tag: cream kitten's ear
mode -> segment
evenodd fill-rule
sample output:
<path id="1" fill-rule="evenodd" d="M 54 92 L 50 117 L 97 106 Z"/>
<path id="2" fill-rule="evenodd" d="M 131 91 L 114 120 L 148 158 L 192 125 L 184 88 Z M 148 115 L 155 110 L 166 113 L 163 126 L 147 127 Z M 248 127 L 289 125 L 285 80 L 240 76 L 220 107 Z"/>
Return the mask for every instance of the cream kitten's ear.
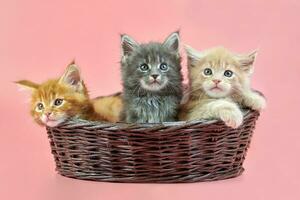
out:
<path id="1" fill-rule="evenodd" d="M 32 92 L 38 89 L 39 85 L 39 84 L 26 80 L 22 80 L 14 82 L 22 89 L 31 91 Z"/>
<path id="2" fill-rule="evenodd" d="M 175 32 L 174 32 L 167 37 L 163 44 L 166 47 L 173 52 L 178 53 L 179 53 L 179 42 L 180 40 L 179 35 L 179 31 Z"/>
<path id="3" fill-rule="evenodd" d="M 127 56 L 131 54 L 133 50 L 134 51 L 138 46 L 139 48 L 139 44 L 131 37 L 128 35 L 125 34 L 121 35 L 121 44 L 122 52 L 122 56 Z"/>
<path id="4" fill-rule="evenodd" d="M 197 61 L 200 61 L 204 56 L 204 54 L 199 52 L 188 45 L 186 45 L 184 46 L 187 54 L 188 60 L 191 64 Z"/>
<path id="5" fill-rule="evenodd" d="M 238 61 L 240 64 L 241 68 L 245 71 L 250 74 L 254 73 L 253 72 L 254 67 L 253 67 L 258 51 L 259 50 L 255 50 L 250 53 L 245 55 L 237 55 L 236 57 Z"/>
<path id="6" fill-rule="evenodd" d="M 76 66 L 75 61 L 72 61 L 68 66 L 64 73 L 59 80 L 60 83 L 63 83 L 68 85 L 72 87 L 77 91 L 82 91 L 83 89 L 83 84 L 81 79 L 80 72 L 77 65 Z"/>

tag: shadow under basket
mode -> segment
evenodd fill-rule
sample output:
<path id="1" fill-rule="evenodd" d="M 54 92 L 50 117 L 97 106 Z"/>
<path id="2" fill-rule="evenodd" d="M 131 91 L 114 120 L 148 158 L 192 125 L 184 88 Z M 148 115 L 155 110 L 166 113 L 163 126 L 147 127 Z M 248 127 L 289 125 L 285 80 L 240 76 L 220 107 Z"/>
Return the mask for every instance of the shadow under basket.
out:
<path id="1" fill-rule="evenodd" d="M 244 170 L 242 166 L 247 150 L 249 146 L 256 121 L 259 115 L 258 111 L 244 110 L 244 122 L 239 128 L 233 129 L 226 126 L 223 122 L 215 120 L 211 121 L 173 122 L 158 124 L 132 124 L 118 123 L 114 124 L 88 121 L 77 119 L 73 119 L 58 127 L 52 128 L 47 128 L 48 135 L 50 139 L 50 143 L 56 164 L 56 170 L 63 176 L 79 179 L 110 182 L 145 183 L 181 183 L 207 181 L 221 180 L 239 176 Z"/>

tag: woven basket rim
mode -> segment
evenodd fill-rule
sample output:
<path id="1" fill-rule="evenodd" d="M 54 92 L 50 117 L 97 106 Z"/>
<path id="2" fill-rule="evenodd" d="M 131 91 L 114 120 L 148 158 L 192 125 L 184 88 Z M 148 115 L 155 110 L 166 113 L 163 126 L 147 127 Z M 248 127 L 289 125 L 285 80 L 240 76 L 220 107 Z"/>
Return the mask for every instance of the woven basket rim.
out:
<path id="1" fill-rule="evenodd" d="M 55 128 L 62 128 L 64 127 L 71 128 L 89 126 L 93 126 L 105 128 L 106 126 L 112 128 L 110 127 L 114 127 L 118 129 L 121 128 L 127 128 L 125 129 L 132 128 L 152 128 L 167 127 L 182 126 L 186 126 L 198 124 L 208 125 L 222 123 L 225 123 L 218 119 L 203 119 L 199 120 L 183 121 L 166 122 L 158 123 L 134 123 L 118 122 L 114 123 L 102 121 L 93 121 L 77 118 L 70 118 L 70 119 L 64 122 Z M 248 118 L 250 116 L 259 111 L 252 110 L 248 108 L 244 108 L 246 109 L 242 109 L 242 111 L 244 119 Z"/>

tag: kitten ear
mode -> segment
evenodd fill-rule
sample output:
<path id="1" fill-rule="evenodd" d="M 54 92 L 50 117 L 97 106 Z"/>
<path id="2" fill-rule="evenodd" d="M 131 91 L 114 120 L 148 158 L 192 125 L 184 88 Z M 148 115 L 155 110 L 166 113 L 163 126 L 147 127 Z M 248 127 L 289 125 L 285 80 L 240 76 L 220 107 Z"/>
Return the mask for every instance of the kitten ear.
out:
<path id="1" fill-rule="evenodd" d="M 36 90 L 37 90 L 40 85 L 36 83 L 26 80 L 22 80 L 14 82 L 22 89 L 28 90 L 32 92 Z"/>
<path id="2" fill-rule="evenodd" d="M 122 35 L 121 36 L 121 44 L 122 52 L 122 56 L 127 56 L 133 52 L 131 51 L 134 51 L 139 45 L 133 38 L 128 35 L 124 34 Z"/>
<path id="3" fill-rule="evenodd" d="M 79 91 L 83 89 L 83 83 L 81 79 L 80 72 L 77 65 L 76 66 L 74 59 L 68 66 L 64 73 L 59 80 L 59 83 L 63 83 L 68 85 L 75 89 L 75 91 Z"/>
<path id="4" fill-rule="evenodd" d="M 191 62 L 191 64 L 195 62 L 200 61 L 204 56 L 204 54 L 199 52 L 200 51 L 198 51 L 187 45 L 185 45 L 185 49 L 187 54 L 187 57 L 190 64 Z"/>
<path id="5" fill-rule="evenodd" d="M 253 67 L 254 69 L 253 65 L 255 61 L 258 51 L 259 50 L 256 50 L 252 51 L 252 52 L 245 55 L 237 55 L 236 57 L 242 69 L 250 74 L 253 72 Z"/>
<path id="6" fill-rule="evenodd" d="M 167 37 L 163 44 L 166 47 L 170 50 L 176 53 L 179 53 L 179 42 L 180 40 L 179 35 L 179 31 L 175 32 L 174 32 Z"/>

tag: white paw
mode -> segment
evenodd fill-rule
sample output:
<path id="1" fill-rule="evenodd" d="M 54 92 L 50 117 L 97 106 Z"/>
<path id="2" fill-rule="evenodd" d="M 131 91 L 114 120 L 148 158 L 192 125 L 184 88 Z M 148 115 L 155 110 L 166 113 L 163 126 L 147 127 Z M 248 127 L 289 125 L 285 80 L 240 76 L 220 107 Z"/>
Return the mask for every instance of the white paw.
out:
<path id="1" fill-rule="evenodd" d="M 235 129 L 236 128 L 237 128 L 242 124 L 243 120 L 243 115 L 241 111 L 237 109 L 235 110 L 228 110 L 220 113 L 220 117 L 223 122 L 228 126 Z"/>
<path id="2" fill-rule="evenodd" d="M 250 107 L 254 110 L 260 111 L 264 109 L 266 106 L 266 102 L 265 98 L 259 95 L 256 95 L 252 97 L 252 99 Z"/>

